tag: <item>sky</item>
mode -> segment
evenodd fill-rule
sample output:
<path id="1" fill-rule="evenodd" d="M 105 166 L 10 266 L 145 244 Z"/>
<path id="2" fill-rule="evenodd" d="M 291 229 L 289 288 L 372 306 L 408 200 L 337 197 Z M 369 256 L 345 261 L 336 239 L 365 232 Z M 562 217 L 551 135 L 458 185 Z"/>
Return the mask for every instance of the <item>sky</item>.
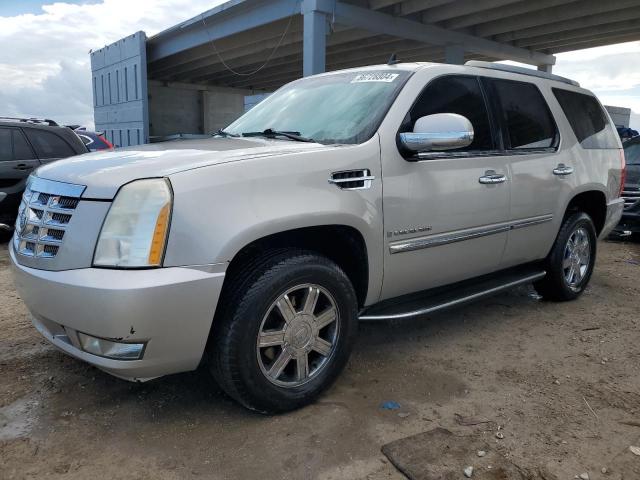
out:
<path id="1" fill-rule="evenodd" d="M 90 50 L 99 48 L 142 29 L 149 36 L 220 4 L 224 0 L 67 0 L 55 2 L 51 0 L 0 0 L 0 115 L 13 116 L 34 116 L 52 118 L 60 123 L 93 125 L 93 116 L 89 54 Z M 594 91 L 605 104 L 633 108 L 631 126 L 640 130 L 640 41 L 617 45 L 559 54 L 553 72 L 579 81 L 582 86 Z"/>

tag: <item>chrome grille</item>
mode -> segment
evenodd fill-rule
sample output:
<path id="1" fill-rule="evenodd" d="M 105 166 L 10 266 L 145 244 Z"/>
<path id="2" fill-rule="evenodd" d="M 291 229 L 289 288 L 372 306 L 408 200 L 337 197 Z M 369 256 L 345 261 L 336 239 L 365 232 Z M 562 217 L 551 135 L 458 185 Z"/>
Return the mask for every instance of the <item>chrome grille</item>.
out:
<path id="1" fill-rule="evenodd" d="M 625 209 L 631 208 L 640 201 L 640 189 L 634 191 L 630 190 L 624 190 L 622 193 L 622 197 L 624 200 Z"/>
<path id="2" fill-rule="evenodd" d="M 26 188 L 18 213 L 14 238 L 14 248 L 18 254 L 31 257 L 46 258 L 55 258 L 65 238 L 66 229 L 79 202 L 79 198 L 85 187 L 41 179 L 37 177 L 31 177 Z"/>

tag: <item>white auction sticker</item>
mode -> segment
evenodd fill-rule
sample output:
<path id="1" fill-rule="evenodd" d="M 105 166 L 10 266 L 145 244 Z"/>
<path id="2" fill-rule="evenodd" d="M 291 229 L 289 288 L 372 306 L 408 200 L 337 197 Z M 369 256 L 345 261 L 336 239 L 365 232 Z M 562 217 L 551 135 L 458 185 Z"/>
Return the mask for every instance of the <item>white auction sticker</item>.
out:
<path id="1" fill-rule="evenodd" d="M 391 83 L 400 75 L 396 73 L 380 72 L 376 72 L 374 73 L 366 73 L 358 74 L 350 83 L 378 82 Z"/>

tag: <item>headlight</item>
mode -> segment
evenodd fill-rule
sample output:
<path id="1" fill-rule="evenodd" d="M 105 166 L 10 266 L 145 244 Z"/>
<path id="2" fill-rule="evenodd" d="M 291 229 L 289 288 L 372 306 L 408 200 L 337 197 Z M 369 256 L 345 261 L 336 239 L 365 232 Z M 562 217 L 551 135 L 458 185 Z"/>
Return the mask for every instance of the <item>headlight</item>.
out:
<path id="1" fill-rule="evenodd" d="M 172 191 L 167 179 L 145 179 L 132 182 L 122 187 L 113 201 L 104 223 L 99 237 L 93 262 L 94 266 L 116 267 L 127 268 L 156 267 L 161 265 L 169 229 L 172 204 Z"/>

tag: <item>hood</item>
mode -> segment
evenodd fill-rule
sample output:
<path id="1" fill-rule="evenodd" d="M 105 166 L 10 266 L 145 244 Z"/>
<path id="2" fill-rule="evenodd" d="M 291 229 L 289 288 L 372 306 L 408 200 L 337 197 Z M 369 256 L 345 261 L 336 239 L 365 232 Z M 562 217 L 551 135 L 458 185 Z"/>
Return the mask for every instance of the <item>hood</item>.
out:
<path id="1" fill-rule="evenodd" d="M 36 175 L 42 178 L 86 186 L 83 198 L 112 199 L 122 185 L 141 178 L 158 177 L 165 177 L 177 172 L 219 164 L 257 158 L 276 156 L 330 148 L 316 143 L 302 143 L 290 141 L 253 137 L 251 138 L 216 138 L 193 140 L 181 140 L 122 148 L 110 151 L 104 151 L 85 154 L 54 162 L 39 168 Z"/>

